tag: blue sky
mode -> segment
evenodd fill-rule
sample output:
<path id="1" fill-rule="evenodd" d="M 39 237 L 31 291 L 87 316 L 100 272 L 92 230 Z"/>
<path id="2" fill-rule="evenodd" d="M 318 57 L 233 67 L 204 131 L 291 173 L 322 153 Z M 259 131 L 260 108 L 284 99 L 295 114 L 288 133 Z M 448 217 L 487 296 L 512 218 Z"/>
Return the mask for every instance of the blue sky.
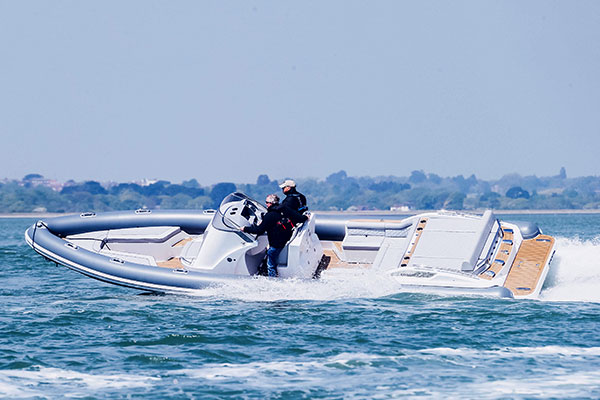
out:
<path id="1" fill-rule="evenodd" d="M 493 179 L 509 173 L 555 175 L 563 165 L 569 176 L 599 175 L 600 163 L 600 1 L 329 1 L 325 2 L 255 1 L 0 1 L 0 177 L 19 178 L 33 171 L 55 179 L 128 181 L 147 177 L 177 181 L 193 178 L 206 185 L 221 181 L 254 182 L 262 172 L 272 177 L 324 177 L 343 168 L 351 176 L 408 175 L 415 168 L 445 176 L 476 174 L 480 178 Z"/>

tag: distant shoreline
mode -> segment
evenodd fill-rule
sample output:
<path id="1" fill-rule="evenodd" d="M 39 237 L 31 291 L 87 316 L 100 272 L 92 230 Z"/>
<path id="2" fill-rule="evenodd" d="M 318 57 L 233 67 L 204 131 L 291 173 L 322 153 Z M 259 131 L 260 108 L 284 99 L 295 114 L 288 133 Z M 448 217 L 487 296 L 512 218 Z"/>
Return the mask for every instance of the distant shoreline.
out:
<path id="1" fill-rule="evenodd" d="M 49 218 L 61 216 L 72 215 L 76 213 L 0 213 L 0 218 Z"/>
<path id="2" fill-rule="evenodd" d="M 500 215 L 515 214 L 528 214 L 537 215 L 560 214 L 600 214 L 600 209 L 582 210 L 584 209 L 556 209 L 552 210 L 493 210 L 494 214 Z M 400 211 L 378 210 L 367 210 L 363 211 L 315 211 L 315 214 L 326 215 L 338 215 L 342 214 L 351 215 L 412 215 L 422 213 L 437 211 L 438 210 L 422 210 Z M 13 218 L 48 218 L 78 214 L 76 213 L 0 213 L 0 218 L 8 219 Z M 485 210 L 447 210 L 451 211 L 473 213 L 481 213 Z"/>

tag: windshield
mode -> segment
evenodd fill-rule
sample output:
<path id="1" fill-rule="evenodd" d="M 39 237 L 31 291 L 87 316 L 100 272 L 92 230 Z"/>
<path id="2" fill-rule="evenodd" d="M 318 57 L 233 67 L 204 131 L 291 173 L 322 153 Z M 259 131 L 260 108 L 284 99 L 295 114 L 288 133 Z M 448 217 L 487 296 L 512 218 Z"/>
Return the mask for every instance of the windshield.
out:
<path id="1" fill-rule="evenodd" d="M 253 224 L 259 224 L 262 219 L 262 215 L 267 211 L 265 207 L 245 194 L 236 192 L 225 197 L 221 203 L 218 210 L 213 219 L 212 224 L 216 229 L 227 231 L 239 231 L 240 227 L 245 226 L 249 226 Z"/>

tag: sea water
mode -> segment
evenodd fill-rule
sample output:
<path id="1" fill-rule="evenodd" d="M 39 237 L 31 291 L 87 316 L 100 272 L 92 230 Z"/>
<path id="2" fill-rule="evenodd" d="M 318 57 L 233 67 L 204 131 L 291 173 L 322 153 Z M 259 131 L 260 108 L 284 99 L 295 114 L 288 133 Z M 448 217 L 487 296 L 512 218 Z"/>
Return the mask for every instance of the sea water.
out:
<path id="1" fill-rule="evenodd" d="M 22 235 L 33 219 L 0 219 L 0 398 L 87 398 L 282 399 L 321 398 L 325 399 L 452 398 L 600 398 L 600 214 L 590 215 L 525 215 L 503 216 L 503 220 L 527 220 L 537 222 L 547 234 L 557 236 L 557 251 L 540 300 L 519 300 L 466 296 L 443 296 L 402 292 L 401 287 L 385 278 L 364 271 L 342 274 L 327 270 L 318 282 L 261 279 L 206 289 L 194 296 L 142 295 L 137 291 L 101 283 L 45 260 L 26 245 Z"/>

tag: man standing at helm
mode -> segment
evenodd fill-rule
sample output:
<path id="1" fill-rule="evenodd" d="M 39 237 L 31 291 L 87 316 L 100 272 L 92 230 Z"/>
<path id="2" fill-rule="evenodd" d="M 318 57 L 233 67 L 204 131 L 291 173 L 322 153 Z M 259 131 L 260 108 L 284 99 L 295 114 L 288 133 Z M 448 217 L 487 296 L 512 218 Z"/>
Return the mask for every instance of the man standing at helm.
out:
<path id="1" fill-rule="evenodd" d="M 288 179 L 279 185 L 286 197 L 282 202 L 282 206 L 283 205 L 298 212 L 302 214 L 308 210 L 307 205 L 306 199 L 304 195 L 296 190 L 296 184 L 294 180 Z"/>
<path id="2" fill-rule="evenodd" d="M 283 249 L 292 236 L 294 224 L 305 222 L 309 218 L 279 203 L 279 197 L 275 194 L 271 194 L 266 197 L 267 212 L 263 217 L 261 222 L 258 226 L 254 225 L 240 228 L 245 232 L 260 235 L 267 233 L 269 245 L 267 252 L 267 262 L 268 276 L 273 277 L 277 277 L 277 261 L 280 254 Z"/>

